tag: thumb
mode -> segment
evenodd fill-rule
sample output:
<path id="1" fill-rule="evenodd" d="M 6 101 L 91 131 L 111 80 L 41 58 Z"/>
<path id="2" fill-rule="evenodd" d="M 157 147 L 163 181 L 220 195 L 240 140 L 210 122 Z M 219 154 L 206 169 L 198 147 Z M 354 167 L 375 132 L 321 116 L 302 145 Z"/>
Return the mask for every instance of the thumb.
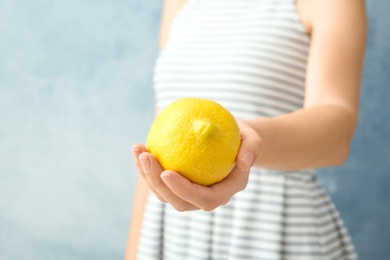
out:
<path id="1" fill-rule="evenodd" d="M 242 155 L 238 155 L 236 163 L 238 168 L 242 171 L 245 172 L 249 171 L 252 166 L 254 162 L 254 156 L 252 152 L 248 151 Z"/>
<path id="2" fill-rule="evenodd" d="M 249 124 L 242 120 L 237 120 L 240 129 L 241 137 L 241 144 L 240 149 L 237 156 L 236 163 L 238 168 L 242 171 L 246 172 L 250 170 L 254 163 L 257 156 L 261 151 L 263 147 L 263 141 L 259 135 Z"/>

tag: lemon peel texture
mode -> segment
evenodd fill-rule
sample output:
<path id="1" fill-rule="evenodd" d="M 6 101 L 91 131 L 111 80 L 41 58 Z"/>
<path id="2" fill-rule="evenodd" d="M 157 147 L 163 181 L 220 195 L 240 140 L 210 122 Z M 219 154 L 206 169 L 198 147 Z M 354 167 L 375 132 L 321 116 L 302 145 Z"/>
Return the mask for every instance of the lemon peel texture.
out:
<path id="1" fill-rule="evenodd" d="M 165 108 L 157 117 L 150 129 L 146 143 L 148 151 L 154 155 L 162 166 L 164 170 L 174 170 L 193 182 L 201 185 L 208 186 L 218 182 L 225 178 L 235 166 L 236 157 L 240 146 L 240 134 L 238 126 L 232 114 L 217 102 L 211 100 L 198 98 L 183 98 L 175 101 Z"/>

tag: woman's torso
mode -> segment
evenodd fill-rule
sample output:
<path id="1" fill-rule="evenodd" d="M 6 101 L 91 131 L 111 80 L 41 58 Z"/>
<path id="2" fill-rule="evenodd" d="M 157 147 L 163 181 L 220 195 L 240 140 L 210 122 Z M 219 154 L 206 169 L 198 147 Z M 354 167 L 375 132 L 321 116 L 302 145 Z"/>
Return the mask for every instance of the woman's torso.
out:
<path id="1" fill-rule="evenodd" d="M 212 99 L 220 103 L 232 112 L 235 116 L 245 119 L 256 117 L 268 117 L 288 113 L 303 107 L 306 66 L 310 41 L 298 17 L 293 0 L 274 1 L 270 0 L 190 0 L 174 21 L 168 41 L 156 64 L 154 81 L 157 108 L 159 112 L 175 99 L 186 97 L 200 97 Z"/>

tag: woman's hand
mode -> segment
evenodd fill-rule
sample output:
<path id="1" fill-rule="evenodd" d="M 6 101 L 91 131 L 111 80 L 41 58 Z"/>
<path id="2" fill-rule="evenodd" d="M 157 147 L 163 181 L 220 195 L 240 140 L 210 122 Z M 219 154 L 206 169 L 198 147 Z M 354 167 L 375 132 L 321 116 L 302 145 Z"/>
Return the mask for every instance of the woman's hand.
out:
<path id="1" fill-rule="evenodd" d="M 240 129 L 241 137 L 241 146 L 237 156 L 236 165 L 226 178 L 217 183 L 207 187 L 193 183 L 178 173 L 171 170 L 164 171 L 158 161 L 152 154 L 148 153 L 146 147 L 140 144 L 133 145 L 132 150 L 135 163 L 138 171 L 145 180 L 150 189 L 157 197 L 161 201 L 171 204 L 176 210 L 180 211 L 199 210 L 210 211 L 228 202 L 234 194 L 244 189 L 248 183 L 249 171 L 262 149 L 262 140 L 259 135 L 249 124 L 242 120 L 236 119 Z"/>

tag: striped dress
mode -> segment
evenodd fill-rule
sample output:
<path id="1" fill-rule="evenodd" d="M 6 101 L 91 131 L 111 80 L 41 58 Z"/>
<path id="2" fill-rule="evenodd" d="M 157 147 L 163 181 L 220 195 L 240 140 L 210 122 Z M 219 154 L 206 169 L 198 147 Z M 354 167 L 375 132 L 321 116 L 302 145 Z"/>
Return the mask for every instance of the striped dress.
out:
<path id="1" fill-rule="evenodd" d="M 301 23 L 293 0 L 189 0 L 174 20 L 166 47 L 160 54 L 155 67 L 155 88 L 157 109 L 160 111 L 174 100 L 185 97 L 198 97 L 212 99 L 220 103 L 238 118 L 273 117 L 294 111 L 303 107 L 306 66 L 310 41 Z M 310 170 L 283 171 L 252 168 L 247 188 L 233 196 L 229 203 L 210 212 L 198 211 L 178 212 L 168 204 L 161 203 L 153 194 L 149 196 L 141 231 L 138 253 L 138 260 L 176 259 L 187 260 L 218 259 L 222 260 L 263 259 L 303 260 L 308 259 L 357 259 L 353 245 L 341 219 L 331 200 L 316 180 L 315 172 Z"/>

